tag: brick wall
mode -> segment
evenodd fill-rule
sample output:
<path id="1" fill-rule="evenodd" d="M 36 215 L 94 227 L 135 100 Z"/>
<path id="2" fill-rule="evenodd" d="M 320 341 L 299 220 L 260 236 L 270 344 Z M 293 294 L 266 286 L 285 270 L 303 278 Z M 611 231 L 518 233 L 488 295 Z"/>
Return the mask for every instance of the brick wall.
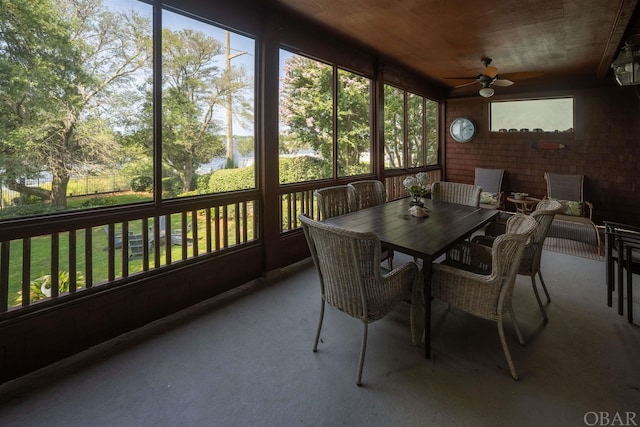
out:
<path id="1" fill-rule="evenodd" d="M 575 134 L 556 136 L 529 134 L 498 134 L 489 132 L 488 100 L 480 97 L 451 99 L 446 102 L 446 121 L 447 131 L 445 147 L 446 152 L 445 179 L 450 181 L 474 183 L 474 167 L 502 168 L 506 170 L 504 185 L 505 195 L 515 191 L 526 192 L 535 197 L 543 197 L 546 193 L 544 172 L 585 174 L 585 199 L 594 203 L 594 220 L 597 224 L 607 219 L 640 226 L 640 94 L 640 89 L 636 87 L 613 87 L 572 92 L 575 99 Z M 463 144 L 453 141 L 448 132 L 448 127 L 454 117 L 467 116 L 476 120 L 479 128 L 477 136 L 469 143 Z M 563 143 L 568 147 L 558 150 L 544 150 L 531 148 L 530 144 L 538 139 Z"/>

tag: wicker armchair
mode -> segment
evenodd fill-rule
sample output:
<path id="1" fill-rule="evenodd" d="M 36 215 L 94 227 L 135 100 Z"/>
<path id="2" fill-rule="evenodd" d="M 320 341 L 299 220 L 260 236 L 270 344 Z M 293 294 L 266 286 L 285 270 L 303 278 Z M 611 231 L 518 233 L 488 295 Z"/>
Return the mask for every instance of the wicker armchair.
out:
<path id="1" fill-rule="evenodd" d="M 518 274 L 530 276 L 534 292 L 539 306 L 545 322 L 549 321 L 537 288 L 536 279 L 536 274 L 538 275 L 541 284 L 547 298 L 547 302 L 551 302 L 550 297 L 541 273 L 541 256 L 545 239 L 556 214 L 560 213 L 565 209 L 560 202 L 553 200 L 543 200 L 537 204 L 536 208 L 531 214 L 538 224 L 532 241 L 527 247 L 519 268 Z M 489 246 L 493 244 L 495 237 L 489 236 L 477 236 L 472 239 L 473 242 Z M 507 233 L 510 227 L 507 226 Z"/>
<path id="2" fill-rule="evenodd" d="M 314 196 L 318 204 L 321 219 L 325 219 L 351 212 L 356 210 L 356 197 L 353 188 L 347 185 L 339 185 L 315 190 L 314 192 Z"/>
<path id="3" fill-rule="evenodd" d="M 502 184 L 505 171 L 504 169 L 475 168 L 475 175 L 474 184 L 482 189 L 480 200 L 480 207 L 491 209 L 503 209 L 504 193 L 502 189 Z"/>
<path id="4" fill-rule="evenodd" d="M 480 235 L 472 238 L 470 242 L 466 241 L 460 242 L 447 252 L 445 261 L 441 264 L 447 265 L 473 272 L 486 275 L 491 273 L 492 263 L 491 247 L 497 236 L 490 236 Z M 515 234 L 525 234 L 529 232 L 531 222 L 525 214 L 517 213 L 506 218 L 505 227 L 500 234 L 510 233 Z M 527 247 L 532 243 L 531 239 L 525 243 Z"/>
<path id="5" fill-rule="evenodd" d="M 532 217 L 521 215 L 519 233 L 508 233 L 496 238 L 493 245 L 490 249 L 491 255 L 491 269 L 489 274 L 479 274 L 453 267 L 449 265 L 435 264 L 433 268 L 432 283 L 432 296 L 460 309 L 478 317 L 496 322 L 501 343 L 512 377 L 517 380 L 518 376 L 505 339 L 503 327 L 503 317 L 506 312 L 510 313 L 520 343 L 524 345 L 524 341 L 518 327 L 511 303 L 512 295 L 519 264 L 524 252 L 527 241 L 531 239 L 536 227 L 536 222 Z"/>
<path id="6" fill-rule="evenodd" d="M 323 321 L 325 304 L 326 302 L 347 314 L 362 321 L 364 326 L 356 383 L 360 386 L 367 341 L 368 324 L 384 317 L 397 305 L 405 300 L 410 300 L 410 323 L 412 339 L 415 343 L 415 312 L 417 297 L 418 266 L 411 261 L 385 274 L 381 274 L 380 263 L 381 248 L 379 239 L 372 233 L 354 232 L 330 226 L 313 220 L 303 215 L 299 216 L 320 281 L 322 302 L 318 327 L 313 349 L 316 353 Z"/>
<path id="7" fill-rule="evenodd" d="M 481 188 L 475 185 L 451 182 L 434 182 L 432 185 L 432 200 L 458 204 L 476 207 L 479 207 L 480 197 L 482 190 Z"/>
<path id="8" fill-rule="evenodd" d="M 366 208 L 377 205 L 384 204 L 386 200 L 386 194 L 384 184 L 378 180 L 363 180 L 348 184 L 353 190 L 355 197 L 355 206 L 357 210 Z M 387 260 L 389 270 L 393 269 L 393 258 L 394 254 L 393 250 L 383 247 L 381 257 L 382 261 Z"/>
<path id="9" fill-rule="evenodd" d="M 362 209 L 377 205 L 383 204 L 386 200 L 386 196 L 384 184 L 380 181 L 376 180 L 363 180 L 347 184 L 354 190 L 356 209 Z"/>

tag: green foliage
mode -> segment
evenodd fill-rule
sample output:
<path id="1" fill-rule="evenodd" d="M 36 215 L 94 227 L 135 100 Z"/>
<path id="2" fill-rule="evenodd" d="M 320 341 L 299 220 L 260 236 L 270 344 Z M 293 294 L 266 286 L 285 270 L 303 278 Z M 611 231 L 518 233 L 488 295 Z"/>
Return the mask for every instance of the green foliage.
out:
<path id="1" fill-rule="evenodd" d="M 183 188 L 181 179 L 175 175 L 171 177 L 166 177 L 162 179 L 162 193 L 164 198 L 170 198 L 177 197 L 181 193 Z"/>
<path id="2" fill-rule="evenodd" d="M 3 153 L 0 163 L 7 179 L 16 180 L 32 172 L 48 171 L 53 177 L 51 192 L 53 205 L 66 209 L 67 183 L 69 178 L 81 168 L 94 170 L 113 165 L 118 149 L 109 120 L 114 93 L 130 90 L 129 84 L 137 70 L 150 65 L 150 21 L 130 12 L 126 15 L 109 11 L 99 2 L 60 0 L 39 0 L 26 2 L 3 1 L 0 10 L 0 46 L 4 46 L 0 60 L 0 130 L 0 149 Z"/>
<path id="3" fill-rule="evenodd" d="M 388 168 L 400 168 L 405 167 L 403 154 L 404 136 L 404 129 L 405 125 L 404 118 L 404 95 L 402 90 L 385 84 L 384 89 L 384 143 L 386 166 Z"/>
<path id="4" fill-rule="evenodd" d="M 371 172 L 369 163 L 361 164 L 362 153 L 369 153 L 371 148 L 371 125 L 370 121 L 371 113 L 371 81 L 367 78 L 342 70 L 338 70 L 338 120 L 337 125 L 338 151 L 337 155 L 338 161 L 338 176 L 348 176 L 357 173 L 366 173 Z"/>
<path id="5" fill-rule="evenodd" d="M 317 157 L 309 156 L 298 156 L 300 157 L 281 158 L 279 164 L 279 170 L 280 183 L 283 184 L 316 180 L 327 176 L 331 176 L 331 164 L 325 160 Z"/>
<path id="6" fill-rule="evenodd" d="M 291 136 L 288 140 L 290 144 L 286 152 L 295 152 L 309 148 L 320 154 L 324 159 L 331 159 L 333 151 L 332 139 L 333 119 L 333 87 L 332 66 L 302 56 L 292 55 L 285 64 L 285 75 L 283 79 L 281 97 L 281 117 Z"/>
<path id="7" fill-rule="evenodd" d="M 255 138 L 252 136 L 240 136 L 236 137 L 237 141 L 237 149 L 239 153 L 243 156 L 248 156 L 253 153 L 254 153 L 255 149 Z"/>
<path id="8" fill-rule="evenodd" d="M 224 167 L 226 169 L 233 169 L 238 167 L 234 160 L 230 158 L 227 158 Z"/>
<path id="9" fill-rule="evenodd" d="M 420 96 L 389 85 L 384 85 L 384 143 L 386 167 L 391 168 L 416 167 L 437 163 L 437 103 Z M 409 158 L 404 160 L 404 149 L 405 143 L 408 147 Z M 405 124 L 405 95 L 406 97 L 406 111 L 408 119 Z M 405 142 L 405 127 L 407 132 L 407 139 Z M 427 151 L 425 160 L 424 152 L 425 148 Z M 426 121 L 426 128 L 423 126 Z"/>
<path id="10" fill-rule="evenodd" d="M 14 206 L 10 206 L 0 209 L 0 219 L 4 219 L 20 217 L 24 217 L 36 215 L 41 214 L 52 213 L 60 210 L 48 203 L 47 204 L 37 203 L 32 204 L 21 204 Z"/>
<path id="11" fill-rule="evenodd" d="M 209 192 L 209 183 L 211 178 L 212 172 L 210 172 L 205 174 L 199 175 L 198 176 L 196 180 L 196 189 L 199 195 L 200 194 L 204 194 Z"/>
<path id="12" fill-rule="evenodd" d="M 117 198 L 113 197 L 90 197 L 85 200 L 81 203 L 81 207 L 86 208 L 106 206 L 114 206 L 117 202 Z"/>
<path id="13" fill-rule="evenodd" d="M 163 73 L 168 84 L 163 93 L 163 159 L 182 180 L 182 192 L 191 191 L 195 170 L 215 156 L 224 154 L 225 147 L 222 140 L 218 135 L 221 125 L 214 120 L 215 115 L 210 113 L 217 106 L 223 105 L 227 82 L 224 78 L 223 71 L 215 65 L 216 57 L 224 54 L 223 44 L 199 31 L 187 30 L 173 31 L 166 27 L 163 31 Z"/>
<path id="14" fill-rule="evenodd" d="M 337 120 L 334 124 L 333 67 L 305 57 L 294 55 L 286 62 L 281 97 L 281 116 L 286 126 L 285 131 L 281 138 L 281 152 L 292 153 L 310 149 L 321 156 L 330 167 L 332 158 L 337 157 L 337 176 L 345 176 L 370 172 L 370 164 L 362 162 L 363 154 L 369 153 L 371 146 L 371 81 L 364 77 L 342 70 L 338 70 L 337 89 Z M 333 174 L 331 168 L 322 170 L 323 175 L 307 176 L 311 179 L 330 178 Z M 333 153 L 333 128 L 337 128 L 337 152 Z M 292 176 L 281 177 L 281 182 L 289 182 Z"/>
<path id="15" fill-rule="evenodd" d="M 216 193 L 232 191 L 255 188 L 255 170 L 254 166 L 249 166 L 244 168 L 228 169 L 221 169 L 216 171 L 211 174 L 209 182 L 209 188 L 210 192 Z"/>
<path id="16" fill-rule="evenodd" d="M 132 190 L 140 192 L 149 191 L 149 192 L 153 190 L 153 178 L 149 176 L 137 176 L 131 179 L 130 185 Z"/>
<path id="17" fill-rule="evenodd" d="M 46 298 L 51 294 L 52 280 L 51 275 L 45 275 L 30 281 L 30 293 L 29 300 L 31 303 Z M 58 275 L 58 291 L 60 295 L 69 291 L 70 281 L 70 274 L 66 271 L 60 271 Z M 76 276 L 76 288 L 83 288 L 85 285 L 85 280 L 83 274 L 77 271 Z M 22 304 L 22 291 L 17 292 L 16 304 Z"/>

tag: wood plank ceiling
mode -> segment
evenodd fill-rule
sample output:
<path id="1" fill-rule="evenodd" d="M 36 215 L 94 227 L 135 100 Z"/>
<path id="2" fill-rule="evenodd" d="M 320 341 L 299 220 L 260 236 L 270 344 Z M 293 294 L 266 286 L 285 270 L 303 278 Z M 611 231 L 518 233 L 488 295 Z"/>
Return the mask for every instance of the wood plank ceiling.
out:
<path id="1" fill-rule="evenodd" d="M 627 38 L 640 31 L 640 13 L 633 13 L 638 7 L 638 0 L 496 0 L 488 2 L 459 0 L 273 0 L 280 6 L 305 16 L 378 52 L 381 57 L 390 59 L 409 67 L 448 88 L 452 97 L 476 94 L 481 85 L 476 83 L 460 88 L 455 87 L 469 80 L 449 80 L 444 77 L 475 77 L 485 68 L 480 59 L 487 56 L 493 59 L 492 65 L 498 68 L 498 77 L 512 80 L 516 83 L 509 87 L 494 88 L 496 92 L 505 93 L 536 90 L 606 86 L 615 84 L 610 65 Z"/>

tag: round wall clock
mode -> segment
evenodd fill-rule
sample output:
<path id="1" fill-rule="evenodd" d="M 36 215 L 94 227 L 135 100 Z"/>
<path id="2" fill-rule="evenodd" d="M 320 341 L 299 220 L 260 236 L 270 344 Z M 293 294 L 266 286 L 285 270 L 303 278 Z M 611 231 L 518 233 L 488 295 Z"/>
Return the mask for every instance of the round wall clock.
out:
<path id="1" fill-rule="evenodd" d="M 454 140 L 458 142 L 465 143 L 471 141 L 475 137 L 477 129 L 475 122 L 471 119 L 466 117 L 460 117 L 453 120 L 450 126 L 450 133 Z"/>

